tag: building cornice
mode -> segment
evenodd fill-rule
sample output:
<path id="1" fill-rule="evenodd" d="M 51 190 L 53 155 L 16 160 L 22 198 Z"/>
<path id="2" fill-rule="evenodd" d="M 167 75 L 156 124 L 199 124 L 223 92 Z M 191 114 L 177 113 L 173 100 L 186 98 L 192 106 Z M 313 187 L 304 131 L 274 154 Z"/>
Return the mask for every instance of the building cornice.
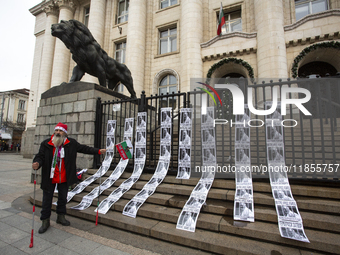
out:
<path id="1" fill-rule="evenodd" d="M 77 0 L 43 0 L 42 2 L 33 7 L 29 9 L 32 15 L 36 16 L 43 12 L 46 12 L 46 14 L 51 14 L 58 15 L 59 9 L 60 8 L 67 8 L 73 12 L 74 12 L 75 9 L 78 4 L 79 6 L 79 1 Z"/>
<path id="2" fill-rule="evenodd" d="M 340 32 L 338 31 L 334 32 L 320 35 L 318 35 L 311 37 L 302 38 L 291 40 L 286 42 L 286 48 L 298 46 L 308 44 L 312 44 L 318 42 L 326 41 L 339 40 L 340 38 Z"/>
<path id="3" fill-rule="evenodd" d="M 226 52 L 224 52 L 216 54 L 205 56 L 202 57 L 202 61 L 204 62 L 208 61 L 221 59 L 225 58 L 234 57 L 251 54 L 251 53 L 255 53 L 257 52 L 257 48 L 255 47 L 251 47 L 253 48 L 250 48 L 238 50 Z"/>
<path id="4" fill-rule="evenodd" d="M 29 11 L 30 11 L 32 15 L 36 16 L 43 12 L 43 5 L 47 3 L 45 2 L 49 2 L 52 0 L 48 1 L 45 0 L 40 3 L 29 9 Z"/>
<path id="5" fill-rule="evenodd" d="M 331 16 L 340 16 L 340 9 L 332 9 L 334 10 L 329 10 L 313 14 L 310 14 L 301 19 L 294 23 L 293 24 L 284 26 L 284 32 L 293 30 L 309 21 L 313 21 L 314 20 Z"/>
<path id="6" fill-rule="evenodd" d="M 200 44 L 202 49 L 210 46 L 216 42 L 222 40 L 223 40 L 234 37 L 239 37 L 248 39 L 255 38 L 256 38 L 257 34 L 256 32 L 251 33 L 239 32 L 231 32 L 233 33 L 229 33 L 222 35 L 219 36 L 217 35 L 213 38 L 206 42 Z"/>

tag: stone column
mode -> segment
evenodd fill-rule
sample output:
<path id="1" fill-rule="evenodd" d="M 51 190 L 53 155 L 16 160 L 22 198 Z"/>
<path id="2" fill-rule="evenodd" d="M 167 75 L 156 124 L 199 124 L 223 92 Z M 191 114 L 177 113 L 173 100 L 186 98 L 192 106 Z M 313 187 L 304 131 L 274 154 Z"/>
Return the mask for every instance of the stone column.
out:
<path id="1" fill-rule="evenodd" d="M 255 24 L 257 32 L 257 52 L 258 74 L 258 78 L 288 78 L 287 64 L 286 49 L 283 27 L 284 23 L 283 7 L 282 0 L 254 0 L 255 14 Z"/>
<path id="2" fill-rule="evenodd" d="M 134 88 L 136 92 L 138 98 L 144 88 L 144 75 L 145 61 L 146 39 L 146 14 L 147 8 L 146 1 L 134 0 L 130 0 L 129 11 L 129 16 L 127 34 L 126 57 L 126 64 L 132 73 Z"/>
<path id="3" fill-rule="evenodd" d="M 90 31 L 95 39 L 100 45 L 102 48 L 104 43 L 105 20 L 105 14 L 106 0 L 91 0 L 90 9 L 89 23 L 88 27 Z M 99 84 L 98 78 L 90 75 L 86 73 L 82 80 L 83 81 Z"/>
<path id="4" fill-rule="evenodd" d="M 56 39 L 53 64 L 51 87 L 60 85 L 63 82 L 69 82 L 70 57 L 70 51 L 64 44 L 60 39 Z M 69 20 L 73 18 L 73 14 L 75 9 L 75 6 L 73 0 L 57 0 L 56 2 L 59 7 L 59 22 L 62 20 Z"/>
<path id="5" fill-rule="evenodd" d="M 45 11 L 47 16 L 46 19 L 45 31 L 44 38 L 43 51 L 41 59 L 39 82 L 38 92 L 35 96 L 39 102 L 41 94 L 51 87 L 51 80 L 53 60 L 55 44 L 55 38 L 51 34 L 51 25 L 58 22 L 58 12 L 57 8 L 54 3 L 52 3 L 44 7 L 44 11 Z"/>
<path id="6" fill-rule="evenodd" d="M 181 2 L 181 6 L 182 10 L 180 26 L 180 38 L 181 64 L 182 69 L 178 71 L 181 73 L 181 78 L 180 91 L 190 91 L 190 78 L 203 78 L 203 66 L 201 56 L 201 50 L 200 43 L 202 43 L 203 35 L 203 0 L 187 0 Z M 190 12 L 185 11 L 190 9 Z"/>

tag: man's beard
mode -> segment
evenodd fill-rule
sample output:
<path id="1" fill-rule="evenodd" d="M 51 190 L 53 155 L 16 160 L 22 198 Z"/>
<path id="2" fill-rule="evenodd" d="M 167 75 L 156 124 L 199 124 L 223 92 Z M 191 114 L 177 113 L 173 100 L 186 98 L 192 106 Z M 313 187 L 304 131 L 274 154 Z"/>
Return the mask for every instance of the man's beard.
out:
<path id="1" fill-rule="evenodd" d="M 64 141 L 64 138 L 66 137 L 59 135 L 61 134 L 57 134 L 55 135 L 54 135 L 52 139 L 52 143 L 53 143 L 55 147 L 58 147 L 62 145 Z"/>

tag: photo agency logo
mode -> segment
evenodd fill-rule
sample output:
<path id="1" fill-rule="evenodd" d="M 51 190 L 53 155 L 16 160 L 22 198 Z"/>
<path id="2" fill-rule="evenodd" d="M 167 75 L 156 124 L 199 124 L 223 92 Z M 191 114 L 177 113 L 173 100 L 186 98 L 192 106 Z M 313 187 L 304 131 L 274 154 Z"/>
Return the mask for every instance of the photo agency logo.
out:
<path id="1" fill-rule="evenodd" d="M 200 82 L 196 82 L 203 85 L 210 89 L 210 90 L 214 92 L 219 101 L 221 106 L 223 106 L 222 101 L 219 95 L 215 89 L 209 85 L 205 83 Z M 216 101 L 213 95 L 207 90 L 203 88 L 197 87 L 196 88 L 201 90 L 205 92 L 211 97 L 215 104 L 216 107 L 217 105 Z M 202 99 L 203 102 L 203 100 L 205 101 L 204 103 L 202 102 L 202 115 L 203 113 L 205 116 L 206 112 L 207 104 L 206 99 L 208 98 L 204 97 Z M 205 106 L 203 110 L 203 105 Z"/>
<path id="2" fill-rule="evenodd" d="M 305 88 L 282 86 L 278 96 L 278 87 L 271 87 L 272 92 L 271 96 L 272 100 L 268 106 L 272 106 L 267 109 L 262 110 L 256 109 L 253 104 L 253 88 L 248 87 L 247 92 L 248 110 L 255 115 L 262 116 L 267 116 L 271 115 L 280 107 L 282 116 L 286 115 L 286 111 L 287 105 L 295 106 L 305 115 L 309 116 L 313 115 L 302 105 L 310 101 L 311 95 L 310 91 Z M 228 90 L 231 94 L 232 97 L 233 115 L 245 115 L 245 97 L 243 92 L 237 84 L 215 84 L 214 88 L 206 83 L 200 82 L 195 82 L 203 85 L 209 89 L 215 94 L 219 101 L 221 106 L 225 105 L 222 101 L 217 91 Z M 207 114 L 207 102 L 208 100 L 207 95 L 209 95 L 217 106 L 216 100 L 211 92 L 203 88 L 195 87 L 205 92 L 202 96 L 201 111 L 202 115 Z M 264 125 L 264 121 L 260 119 L 249 119 L 248 123 L 244 123 L 251 127 L 260 127 Z M 293 119 L 288 119 L 282 120 L 282 118 L 278 118 L 281 122 L 281 126 L 294 127 L 297 125 L 297 121 Z M 232 126 L 234 124 L 243 124 L 241 123 L 233 123 L 233 120 L 219 119 L 214 119 L 214 128 L 216 124 L 224 125 L 228 123 Z M 257 121 L 262 124 L 255 126 L 251 124 Z M 281 95 L 281 102 L 278 101 L 279 95 Z M 286 125 L 285 122 L 291 122 L 291 125 Z M 295 97 L 293 96 L 300 94 L 300 97 Z M 302 93 L 304 97 L 301 96 Z"/>

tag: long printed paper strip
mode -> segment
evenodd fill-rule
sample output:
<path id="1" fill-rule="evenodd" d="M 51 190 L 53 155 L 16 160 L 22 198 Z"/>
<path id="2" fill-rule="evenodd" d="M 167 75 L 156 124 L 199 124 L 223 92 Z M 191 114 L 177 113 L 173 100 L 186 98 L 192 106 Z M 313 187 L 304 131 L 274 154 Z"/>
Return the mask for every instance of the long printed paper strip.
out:
<path id="1" fill-rule="evenodd" d="M 77 185 L 73 190 L 68 192 L 67 198 L 67 202 L 68 202 L 77 194 L 81 193 L 86 187 L 97 179 L 101 176 L 103 176 L 108 170 L 110 166 L 114 154 L 115 136 L 116 124 L 116 120 L 108 120 L 107 126 L 106 153 L 104 160 L 101 165 L 97 172 L 93 175 L 89 177 Z M 53 203 L 57 205 L 57 202 Z"/>
<path id="2" fill-rule="evenodd" d="M 245 113 L 242 115 L 236 115 L 235 142 L 235 163 L 236 169 L 235 174 L 236 186 L 234 204 L 234 212 L 233 216 L 234 220 L 238 220 L 254 222 L 254 213 L 253 190 L 251 168 L 250 141 L 250 128 L 248 122 L 250 119 L 248 106 L 245 104 Z"/>
<path id="3" fill-rule="evenodd" d="M 172 112 L 172 108 L 161 108 L 161 132 L 160 151 L 160 155 L 158 163 L 156 170 L 154 174 L 148 182 L 148 183 L 144 185 L 143 189 L 132 198 L 125 206 L 123 210 L 123 215 L 129 216 L 135 218 L 138 210 L 147 199 L 147 198 L 153 194 L 158 186 L 164 179 L 167 173 L 170 161 L 171 151 L 172 118 L 171 114 Z"/>
<path id="4" fill-rule="evenodd" d="M 102 192 L 110 187 L 114 184 L 116 180 L 120 178 L 120 177 L 124 171 L 128 163 L 129 159 L 124 160 L 120 159 L 119 163 L 109 177 L 101 184 L 95 188 L 88 194 L 83 197 L 81 202 L 78 205 L 71 207 L 71 209 L 82 210 L 86 209 L 91 206 L 93 200 L 99 196 Z M 124 140 L 128 139 L 132 139 L 133 129 L 134 118 L 127 118 L 125 119 L 124 130 Z"/>
<path id="5" fill-rule="evenodd" d="M 134 169 L 132 175 L 126 180 L 106 198 L 103 200 L 95 210 L 102 214 L 106 214 L 112 206 L 115 203 L 122 197 L 124 193 L 128 191 L 139 178 L 143 170 L 145 164 L 146 158 L 145 154 L 146 146 L 146 128 L 147 112 L 139 112 L 137 118 L 136 138 L 135 145 L 135 150 L 140 150 L 145 153 L 134 154 Z"/>
<path id="6" fill-rule="evenodd" d="M 279 101 L 277 107 L 272 114 L 266 117 L 266 130 L 267 152 L 269 174 L 273 197 L 274 197 L 276 210 L 278 217 L 279 230 L 282 237 L 305 242 L 309 242 L 309 241 L 304 231 L 302 219 L 297 206 L 296 202 L 293 198 L 287 174 L 284 170 L 285 169 L 284 144 L 283 128 L 280 124 L 282 120 L 281 109 L 281 105 Z M 267 110 L 272 108 L 272 102 L 266 102 L 265 109 Z"/>
<path id="7" fill-rule="evenodd" d="M 201 128 L 202 150 L 202 156 L 203 165 L 202 174 L 201 178 L 193 190 L 188 200 L 184 206 L 181 212 L 177 222 L 176 228 L 179 229 L 188 231 L 195 232 L 196 225 L 198 216 L 202 206 L 205 202 L 209 191 L 211 187 L 214 180 L 216 167 L 216 144 L 215 139 L 214 116 L 214 107 L 207 107 L 207 115 L 201 115 Z"/>
<path id="8" fill-rule="evenodd" d="M 191 135 L 192 129 L 192 113 L 190 108 L 182 108 L 180 112 L 180 128 L 179 139 L 178 162 L 178 170 L 177 174 L 176 179 L 189 179 L 191 175 L 191 141 L 192 133 Z"/>

